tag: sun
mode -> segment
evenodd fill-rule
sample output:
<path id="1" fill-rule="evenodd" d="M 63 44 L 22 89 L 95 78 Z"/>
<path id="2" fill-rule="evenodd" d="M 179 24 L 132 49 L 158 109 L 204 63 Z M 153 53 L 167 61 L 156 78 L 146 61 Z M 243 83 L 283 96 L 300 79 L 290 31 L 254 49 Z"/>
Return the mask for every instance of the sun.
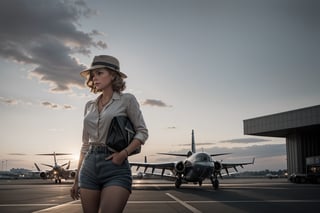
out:
<path id="1" fill-rule="evenodd" d="M 79 159 L 79 152 L 78 154 L 74 154 L 73 152 L 72 157 L 73 161 L 78 161 Z"/>

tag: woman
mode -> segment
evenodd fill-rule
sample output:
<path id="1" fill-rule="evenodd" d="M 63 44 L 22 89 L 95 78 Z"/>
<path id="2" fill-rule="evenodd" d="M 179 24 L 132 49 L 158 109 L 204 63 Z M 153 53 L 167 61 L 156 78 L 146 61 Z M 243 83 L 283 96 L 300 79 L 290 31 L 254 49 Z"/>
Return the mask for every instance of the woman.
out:
<path id="1" fill-rule="evenodd" d="M 73 199 L 77 199 L 81 198 L 82 207 L 84 212 L 122 212 L 126 204 L 131 192 L 132 181 L 131 170 L 127 158 L 135 149 L 144 144 L 148 137 L 148 133 L 137 99 L 131 94 L 121 92 L 125 89 L 125 83 L 123 79 L 127 77 L 120 69 L 118 60 L 111 56 L 105 55 L 95 56 L 90 68 L 81 72 L 81 76 L 87 78 L 86 85 L 95 93 L 101 93 L 96 99 L 88 102 L 85 107 L 83 131 L 83 140 L 78 167 L 78 172 L 70 192 Z M 136 134 L 133 140 L 128 147 L 118 152 L 112 152 L 106 147 L 105 143 L 112 118 L 121 115 L 126 115 L 132 121 Z"/>

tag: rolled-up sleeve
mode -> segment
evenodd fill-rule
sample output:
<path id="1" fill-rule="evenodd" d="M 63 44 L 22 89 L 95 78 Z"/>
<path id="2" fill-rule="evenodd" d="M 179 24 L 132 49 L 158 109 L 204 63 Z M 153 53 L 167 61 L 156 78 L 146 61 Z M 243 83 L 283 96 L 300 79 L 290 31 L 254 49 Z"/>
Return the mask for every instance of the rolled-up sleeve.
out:
<path id="1" fill-rule="evenodd" d="M 141 110 L 140 111 L 140 106 L 138 102 L 135 97 L 136 96 L 130 95 L 130 100 L 127 109 L 127 115 L 133 124 L 136 132 L 136 134 L 134 138 L 139 140 L 143 144 L 145 143 L 148 137 L 148 130 L 145 123 Z"/>

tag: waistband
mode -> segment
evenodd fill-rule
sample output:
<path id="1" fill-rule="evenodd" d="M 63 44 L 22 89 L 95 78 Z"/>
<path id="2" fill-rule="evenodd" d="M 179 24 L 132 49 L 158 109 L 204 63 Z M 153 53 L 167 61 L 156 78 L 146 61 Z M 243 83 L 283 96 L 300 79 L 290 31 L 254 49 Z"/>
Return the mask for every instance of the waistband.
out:
<path id="1" fill-rule="evenodd" d="M 89 147 L 89 151 L 87 152 L 94 153 L 92 152 L 99 153 L 114 153 L 114 150 L 111 149 L 107 146 L 103 144 L 91 144 Z"/>
<path id="2" fill-rule="evenodd" d="M 108 153 L 109 151 L 105 145 L 90 145 L 88 152 L 93 153 L 91 152 L 102 153 Z"/>

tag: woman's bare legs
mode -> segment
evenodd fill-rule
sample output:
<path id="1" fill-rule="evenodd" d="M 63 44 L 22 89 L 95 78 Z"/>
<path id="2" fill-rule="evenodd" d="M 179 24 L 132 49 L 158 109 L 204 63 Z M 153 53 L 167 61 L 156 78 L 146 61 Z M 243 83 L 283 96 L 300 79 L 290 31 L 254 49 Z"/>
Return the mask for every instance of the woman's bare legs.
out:
<path id="1" fill-rule="evenodd" d="M 100 201 L 100 193 L 102 193 L 98 190 L 94 190 L 80 188 L 80 195 L 82 206 L 83 212 L 86 213 L 98 213 Z"/>
<path id="2" fill-rule="evenodd" d="M 100 206 L 101 213 L 122 213 L 127 203 L 130 193 L 128 190 L 122 187 L 118 186 L 108 186 L 110 187 L 106 187 L 101 191 Z"/>

